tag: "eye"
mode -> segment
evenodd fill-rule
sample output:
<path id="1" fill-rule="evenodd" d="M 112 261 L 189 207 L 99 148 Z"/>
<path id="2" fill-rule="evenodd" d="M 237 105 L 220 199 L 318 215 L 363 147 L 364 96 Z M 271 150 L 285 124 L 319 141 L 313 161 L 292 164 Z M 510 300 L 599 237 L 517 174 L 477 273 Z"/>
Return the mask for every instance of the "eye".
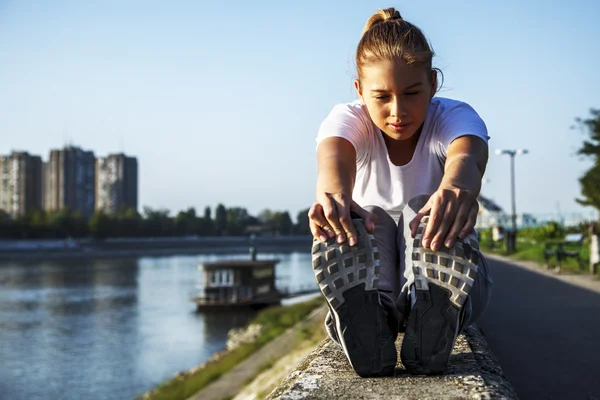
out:
<path id="1" fill-rule="evenodd" d="M 375 96 L 375 99 L 378 100 L 385 100 L 389 98 L 389 96 L 385 95 L 381 95 L 379 96 Z"/>
<path id="2" fill-rule="evenodd" d="M 420 93 L 419 91 L 414 91 L 410 92 L 406 92 L 405 95 L 412 96 L 412 95 L 416 95 Z"/>

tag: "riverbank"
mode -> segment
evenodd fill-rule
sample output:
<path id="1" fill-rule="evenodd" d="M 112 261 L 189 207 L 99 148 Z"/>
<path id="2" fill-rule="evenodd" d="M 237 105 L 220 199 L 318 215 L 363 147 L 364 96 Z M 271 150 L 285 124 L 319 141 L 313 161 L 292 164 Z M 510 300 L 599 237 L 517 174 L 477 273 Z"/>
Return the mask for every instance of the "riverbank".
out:
<path id="1" fill-rule="evenodd" d="M 185 400 L 216 384 L 220 384 L 209 393 L 217 393 L 220 397 L 215 398 L 229 398 L 236 394 L 245 384 L 271 365 L 294 347 L 297 341 L 305 337 L 311 336 L 303 325 L 296 325 L 307 318 L 315 309 L 323 306 L 323 301 L 320 296 L 308 301 L 288 306 L 270 308 L 260 312 L 254 320 L 249 323 L 247 331 L 258 331 L 257 335 L 248 335 L 251 340 L 240 342 L 232 348 L 217 353 L 207 362 L 191 370 L 179 374 L 139 398 L 145 400 Z M 230 371 L 237 370 L 237 379 L 231 379 Z M 275 342 L 279 344 L 276 349 L 266 348 Z M 322 315 L 312 316 L 322 324 Z M 226 381 L 219 383 L 221 377 L 226 377 Z M 224 393 L 222 389 L 227 387 L 228 393 Z M 205 399 L 209 396 L 205 393 L 201 398 Z"/>
<path id="2" fill-rule="evenodd" d="M 90 239 L 38 240 L 0 240 L 0 260 L 40 260 L 74 258 L 116 258 L 150 256 L 188 255 L 207 254 L 248 254 L 250 246 L 254 246 L 259 253 L 305 251 L 309 248 L 312 240 L 311 236 L 301 235 L 289 236 L 257 237 L 252 240 L 248 237 L 202 237 L 128 238 L 98 240 Z"/>

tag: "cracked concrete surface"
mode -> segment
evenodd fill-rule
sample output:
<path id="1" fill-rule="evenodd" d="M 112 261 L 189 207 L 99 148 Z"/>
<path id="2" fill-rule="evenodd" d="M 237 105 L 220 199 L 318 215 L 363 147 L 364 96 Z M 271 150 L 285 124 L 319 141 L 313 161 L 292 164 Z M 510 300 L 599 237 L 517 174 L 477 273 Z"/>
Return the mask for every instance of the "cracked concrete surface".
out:
<path id="1" fill-rule="evenodd" d="M 487 345 L 484 338 L 476 327 L 469 327 L 457 338 L 446 374 L 438 376 L 420 376 L 408 374 L 399 360 L 394 376 L 383 378 L 359 378 L 351 368 L 340 347 L 329 339 L 322 342 L 282 383 L 278 388 L 269 395 L 268 399 L 287 399 L 291 400 L 310 399 L 489 399 L 518 399 L 512 387 L 503 374 L 502 370 Z M 399 351 L 402 338 L 402 333 L 396 342 Z"/>

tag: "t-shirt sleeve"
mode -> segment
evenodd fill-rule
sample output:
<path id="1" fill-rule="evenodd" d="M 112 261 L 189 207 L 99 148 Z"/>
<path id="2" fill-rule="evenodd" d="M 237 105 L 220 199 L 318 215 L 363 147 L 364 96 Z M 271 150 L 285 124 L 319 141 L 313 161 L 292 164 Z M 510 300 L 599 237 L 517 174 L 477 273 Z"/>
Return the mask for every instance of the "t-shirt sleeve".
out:
<path id="1" fill-rule="evenodd" d="M 465 103 L 460 103 L 450 109 L 445 111 L 438 126 L 436 151 L 439 157 L 445 159 L 447 155 L 447 150 L 452 141 L 460 137 L 468 135 L 479 137 L 487 143 L 490 138 L 488 134 L 487 128 L 483 120 L 471 106 Z"/>
<path id="2" fill-rule="evenodd" d="M 359 104 L 352 103 L 348 104 L 337 104 L 321 124 L 316 138 L 317 146 L 325 139 L 331 137 L 340 137 L 349 141 L 353 146 L 356 152 L 357 162 L 361 162 L 365 157 L 368 151 L 368 138 L 369 132 L 368 123 L 365 119 L 365 116 Z"/>

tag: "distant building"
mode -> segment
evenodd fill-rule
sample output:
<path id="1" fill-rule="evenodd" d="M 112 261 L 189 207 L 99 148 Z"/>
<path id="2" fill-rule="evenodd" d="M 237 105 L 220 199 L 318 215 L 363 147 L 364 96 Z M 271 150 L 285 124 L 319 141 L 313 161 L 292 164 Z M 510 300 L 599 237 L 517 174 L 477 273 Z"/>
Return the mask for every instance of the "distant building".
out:
<path id="1" fill-rule="evenodd" d="M 104 211 L 105 213 L 112 214 L 116 213 L 121 208 L 128 208 L 137 210 L 138 206 L 138 167 L 137 158 L 133 157 L 129 157 L 124 154 L 113 154 L 106 157 L 97 159 L 96 166 L 96 200 L 95 209 Z"/>
<path id="2" fill-rule="evenodd" d="M 504 212 L 503 209 L 492 200 L 480 195 L 478 197 L 479 208 L 476 225 L 476 228 L 480 229 L 489 228 L 496 226 L 501 226 L 508 229 L 512 228 L 512 222 L 511 215 Z M 517 230 L 526 227 L 535 226 L 539 223 L 534 216 L 528 213 L 517 213 L 516 220 Z"/>
<path id="3" fill-rule="evenodd" d="M 486 228 L 490 228 L 496 225 L 505 225 L 510 222 L 510 216 L 505 213 L 499 205 L 497 205 L 494 201 L 483 196 L 479 195 L 478 197 L 479 209 L 477 218 L 476 227 L 480 229 Z"/>
<path id="4" fill-rule="evenodd" d="M 48 162 L 44 164 L 43 173 L 44 177 L 43 192 L 45 209 L 51 211 L 57 211 L 64 208 L 80 212 L 86 217 L 90 217 L 94 211 L 95 197 L 94 185 L 95 181 L 95 157 L 93 151 L 85 151 L 78 147 L 68 146 L 61 150 L 51 150 Z"/>
<path id="5" fill-rule="evenodd" d="M 536 226 L 539 224 L 536 217 L 529 213 L 517 213 L 516 223 L 517 227 L 521 228 L 528 227 Z"/>
<path id="6" fill-rule="evenodd" d="M 31 155 L 26 152 L 13 152 L 7 156 L 0 156 L 0 208 L 8 213 L 13 217 L 21 216 L 31 211 L 42 208 L 42 164 L 41 157 Z"/>

